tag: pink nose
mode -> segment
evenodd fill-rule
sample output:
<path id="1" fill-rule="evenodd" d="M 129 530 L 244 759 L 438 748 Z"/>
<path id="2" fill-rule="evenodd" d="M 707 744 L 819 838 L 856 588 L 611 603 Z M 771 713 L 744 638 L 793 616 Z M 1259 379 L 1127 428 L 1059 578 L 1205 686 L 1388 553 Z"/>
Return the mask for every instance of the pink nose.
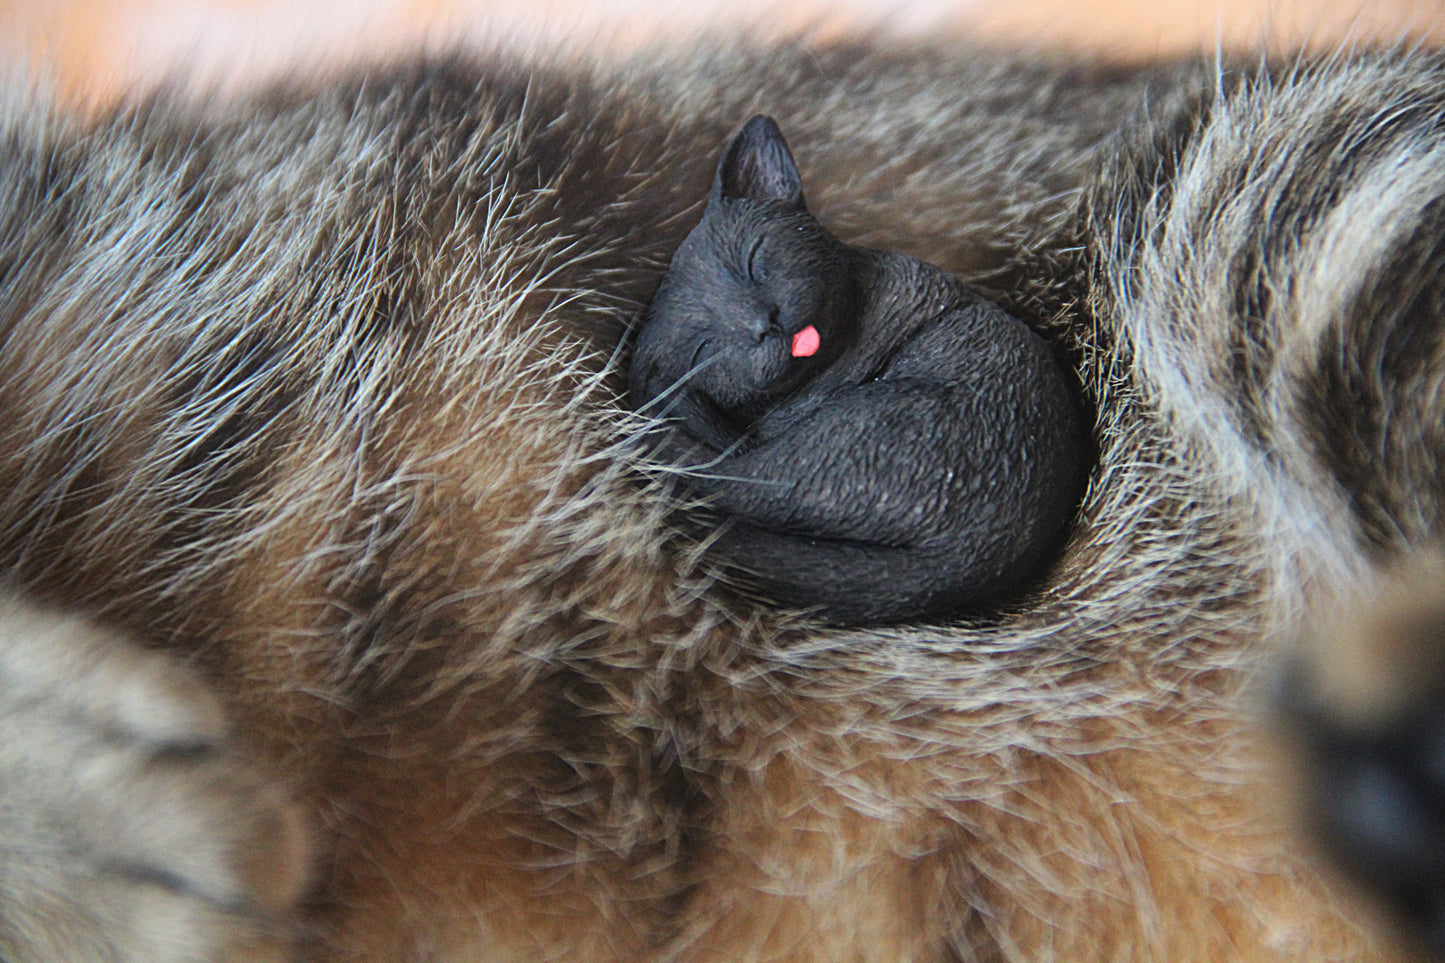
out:
<path id="1" fill-rule="evenodd" d="M 791 353 L 793 357 L 800 358 L 810 357 L 819 350 L 821 339 L 815 326 L 809 325 L 794 335 L 792 342 Z"/>

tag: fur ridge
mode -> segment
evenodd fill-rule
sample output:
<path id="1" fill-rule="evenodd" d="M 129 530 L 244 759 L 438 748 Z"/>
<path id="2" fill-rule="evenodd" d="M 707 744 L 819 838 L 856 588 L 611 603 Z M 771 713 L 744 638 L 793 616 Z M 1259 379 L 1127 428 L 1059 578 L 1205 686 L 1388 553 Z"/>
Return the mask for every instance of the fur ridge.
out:
<path id="1" fill-rule="evenodd" d="M 299 911 L 313 960 L 1240 960 L 1389 958 L 1254 791 L 1260 777 L 1251 686 L 1268 665 L 1270 637 L 1312 580 L 1335 581 L 1439 524 L 1390 500 L 1396 483 L 1435 481 L 1411 451 L 1431 425 L 1320 423 L 1320 404 L 1360 388 L 1380 405 L 1443 369 L 1395 342 L 1416 302 L 1430 287 L 1439 67 L 1426 57 L 1361 57 L 1274 76 L 1183 65 L 1134 70 L 938 47 L 907 51 L 852 41 L 816 47 L 720 45 L 607 66 L 446 57 L 199 107 L 167 93 L 84 124 L 22 109 L 0 142 L 7 214 L 0 240 L 0 555 L 17 591 L 130 632 L 214 685 L 249 758 L 286 776 L 296 804 L 314 819 L 319 871 Z M 673 523 L 680 497 L 638 443 L 645 424 L 620 408 L 626 335 L 703 197 L 715 148 L 743 116 L 771 113 L 790 131 L 811 203 L 839 237 L 936 262 L 1037 327 L 1071 363 L 1093 419 L 1096 465 L 1065 552 L 1038 593 L 986 619 L 863 630 L 833 629 L 761 606 L 725 582 Z M 1368 356 L 1406 380 L 1358 378 L 1349 361 Z M 1389 486 L 1366 469 L 1369 445 L 1383 445 Z"/>

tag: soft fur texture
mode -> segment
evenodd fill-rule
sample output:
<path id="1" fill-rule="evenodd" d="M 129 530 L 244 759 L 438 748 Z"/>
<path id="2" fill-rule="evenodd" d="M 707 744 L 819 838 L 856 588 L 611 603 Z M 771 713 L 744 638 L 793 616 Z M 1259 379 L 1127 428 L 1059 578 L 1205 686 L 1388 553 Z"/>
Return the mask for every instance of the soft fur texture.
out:
<path id="1" fill-rule="evenodd" d="M 87 122 L 11 101 L 0 142 L 0 556 L 25 602 L 2 623 L 0 954 L 7 960 L 607 961 L 1321 960 L 1389 958 L 1285 826 L 1256 746 L 1258 678 L 1303 616 L 1439 533 L 1441 505 L 1440 212 L 1445 66 L 1430 57 L 1378 54 L 1251 72 L 1190 65 L 1133 71 L 944 49 L 702 47 L 605 68 L 461 58 L 395 67 L 239 102 L 191 105 L 166 96 Z M 836 630 L 755 603 L 715 578 L 704 546 L 672 527 L 678 498 L 621 401 L 627 333 L 705 197 L 717 144 L 757 110 L 778 116 L 797 154 L 811 206 L 845 242 L 892 248 L 943 266 L 1045 334 L 1075 368 L 1093 416 L 1097 463 L 1063 556 L 1036 592 L 988 620 Z M 105 629 L 51 626 L 31 605 L 84 612 Z"/>

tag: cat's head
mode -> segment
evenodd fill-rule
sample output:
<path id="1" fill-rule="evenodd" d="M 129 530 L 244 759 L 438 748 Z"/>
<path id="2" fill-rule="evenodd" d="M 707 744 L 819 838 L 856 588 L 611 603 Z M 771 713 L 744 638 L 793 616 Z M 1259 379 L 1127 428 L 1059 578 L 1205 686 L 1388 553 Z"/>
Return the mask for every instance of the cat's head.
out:
<path id="1" fill-rule="evenodd" d="M 724 411 L 747 417 L 789 392 L 838 355 L 852 336 L 853 295 L 845 248 L 805 209 L 799 172 L 777 123 L 761 114 L 751 119 L 724 150 L 704 216 L 675 253 L 668 273 L 651 306 L 639 349 L 638 362 L 654 365 L 670 384 L 681 377 Z"/>

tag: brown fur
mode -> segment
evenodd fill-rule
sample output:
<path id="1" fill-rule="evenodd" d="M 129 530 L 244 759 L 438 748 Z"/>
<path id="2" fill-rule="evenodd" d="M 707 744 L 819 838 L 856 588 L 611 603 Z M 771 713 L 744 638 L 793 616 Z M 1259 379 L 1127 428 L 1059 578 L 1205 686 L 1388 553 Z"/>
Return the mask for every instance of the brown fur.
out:
<path id="1" fill-rule="evenodd" d="M 1303 238 L 1319 220 L 1282 214 L 1340 208 L 1359 170 L 1308 148 L 1339 128 L 1310 126 L 1321 110 L 1430 126 L 1442 69 L 1420 58 L 1343 59 L 1271 80 L 1187 66 L 1133 72 L 961 51 L 729 46 L 599 68 L 464 59 L 409 65 L 233 104 L 189 106 L 168 97 L 85 124 L 21 107 L 5 129 L 0 376 L 0 553 L 20 592 L 82 611 L 194 666 L 226 703 L 239 771 L 283 779 L 315 834 L 310 894 L 289 914 L 243 900 L 221 908 L 295 937 L 314 960 L 1162 960 L 1387 959 L 1295 844 L 1259 785 L 1251 682 L 1267 664 L 1271 636 L 1307 598 L 1401 546 L 1388 498 L 1321 542 L 1280 540 L 1333 522 L 1333 484 L 1413 484 L 1416 473 L 1354 481 L 1308 446 L 1297 419 L 1335 408 L 1227 408 L 1261 378 L 1310 388 L 1228 340 L 1256 312 L 1231 264 L 1299 296 L 1297 313 L 1264 314 L 1265 342 L 1312 337 L 1311 271 L 1250 229 Z M 1096 420 L 1097 466 L 1066 552 L 1040 591 L 995 619 L 861 631 L 829 629 L 756 604 L 716 580 L 704 553 L 669 528 L 677 496 L 634 444 L 637 420 L 620 408 L 622 338 L 698 209 L 718 144 L 753 111 L 778 115 L 795 148 L 813 208 L 847 242 L 896 248 L 943 265 L 1046 332 L 1075 365 Z M 1272 468 L 1254 494 L 1230 474 L 1254 458 Z M 1256 520 L 1289 498 L 1291 523 L 1261 531 Z M 1413 201 L 1400 200 L 1392 226 L 1408 236 Z M 47 958 L 22 940 L 6 948 L 20 961 Z M 1391 381 L 1370 404 L 1382 410 L 1401 396 Z M 1389 247 L 1350 278 L 1392 263 Z"/>

